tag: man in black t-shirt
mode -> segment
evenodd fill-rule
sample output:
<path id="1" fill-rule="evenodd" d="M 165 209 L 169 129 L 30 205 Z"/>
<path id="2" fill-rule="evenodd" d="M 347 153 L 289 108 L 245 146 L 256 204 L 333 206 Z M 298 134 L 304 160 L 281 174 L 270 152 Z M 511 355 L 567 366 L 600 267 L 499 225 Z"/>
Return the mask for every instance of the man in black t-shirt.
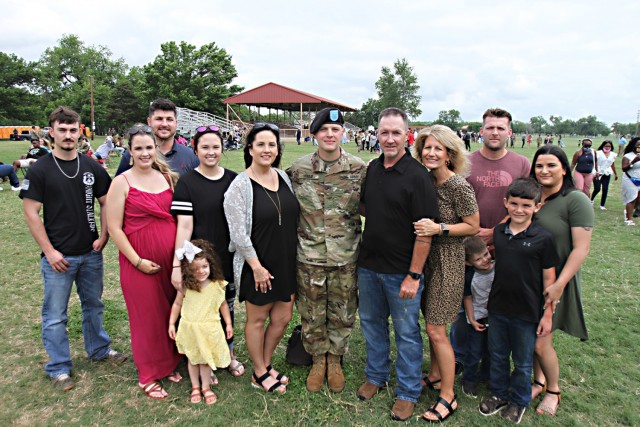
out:
<path id="1" fill-rule="evenodd" d="M 103 168 L 88 156 L 80 155 L 76 149 L 80 131 L 80 116 L 74 111 L 62 106 L 52 112 L 49 118 L 50 132 L 55 149 L 30 167 L 24 180 L 20 194 L 22 199 L 26 222 L 32 235 L 42 250 L 40 266 L 44 284 L 44 296 L 42 312 L 42 332 L 43 342 L 50 359 L 44 368 L 56 388 L 67 391 L 75 387 L 70 375 L 72 367 L 67 330 L 67 308 L 73 282 L 75 282 L 82 308 L 82 328 L 86 353 L 91 360 L 108 359 L 117 363 L 123 363 L 127 357 L 110 349 L 110 339 L 102 325 L 104 305 L 101 299 L 103 288 L 103 259 L 102 250 L 108 241 L 104 204 L 111 179 Z M 101 233 L 99 234 L 95 216 L 94 199 L 99 201 L 101 208 Z M 44 213 L 42 222 L 39 213 L 44 206 Z"/>
<path id="2" fill-rule="evenodd" d="M 49 150 L 42 146 L 43 142 L 40 137 L 36 136 L 31 141 L 31 146 L 26 155 L 21 156 L 21 158 L 13 162 L 13 167 L 16 171 L 20 168 L 27 168 L 37 161 L 36 160 L 44 156 L 49 153 Z"/>
<path id="3" fill-rule="evenodd" d="M 423 218 L 438 219 L 437 197 L 435 188 L 426 168 L 410 156 L 405 149 L 408 127 L 408 118 L 404 112 L 396 108 L 388 108 L 380 114 L 378 131 L 379 141 L 383 154 L 369 165 L 361 197 L 366 223 L 358 261 L 359 310 L 361 326 L 366 343 L 366 382 L 356 391 L 361 400 L 371 399 L 389 380 L 391 364 L 389 338 L 388 317 L 392 317 L 398 356 L 396 362 L 397 386 L 394 391 L 396 398 L 391 415 L 392 419 L 403 420 L 410 418 L 422 390 L 420 382 L 423 350 L 423 345 L 419 323 L 421 293 L 424 287 L 422 271 L 431 245 L 431 237 L 415 237 L 413 223 Z"/>

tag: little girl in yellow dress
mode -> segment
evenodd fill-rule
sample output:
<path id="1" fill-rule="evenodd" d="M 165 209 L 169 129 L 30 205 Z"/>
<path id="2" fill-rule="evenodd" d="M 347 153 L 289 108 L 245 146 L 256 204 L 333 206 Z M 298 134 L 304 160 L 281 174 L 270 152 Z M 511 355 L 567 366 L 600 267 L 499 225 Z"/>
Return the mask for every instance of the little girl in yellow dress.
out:
<path id="1" fill-rule="evenodd" d="M 179 353 L 187 355 L 188 361 L 188 369 L 192 387 L 190 398 L 191 403 L 199 403 L 202 395 L 208 405 L 216 402 L 217 396 L 211 390 L 211 370 L 227 367 L 231 361 L 226 339 L 233 337 L 233 331 L 228 304 L 225 299 L 225 288 L 227 284 L 224 278 L 219 259 L 211 244 L 207 241 L 198 239 L 191 242 L 185 241 L 184 247 L 175 251 L 181 262 L 185 290 L 178 292 L 171 311 L 168 331 L 171 338 L 175 340 Z M 225 319 L 226 329 L 222 329 L 220 314 Z M 177 334 L 175 323 L 180 315 L 180 320 Z"/>

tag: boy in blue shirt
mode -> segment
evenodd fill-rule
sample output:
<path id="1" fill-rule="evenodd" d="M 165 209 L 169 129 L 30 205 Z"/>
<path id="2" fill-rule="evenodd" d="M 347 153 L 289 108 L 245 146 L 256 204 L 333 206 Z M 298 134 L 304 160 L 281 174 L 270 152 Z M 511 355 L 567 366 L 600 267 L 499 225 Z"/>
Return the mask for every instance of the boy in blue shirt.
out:
<path id="1" fill-rule="evenodd" d="M 491 361 L 490 376 L 490 385 L 493 396 L 481 403 L 479 409 L 483 415 L 492 415 L 502 410 L 502 417 L 518 424 L 531 400 L 531 378 L 535 343 L 538 336 L 544 336 L 551 332 L 553 306 L 545 304 L 543 296 L 544 289 L 555 282 L 556 275 L 557 253 L 552 235 L 533 221 L 533 215 L 540 207 L 541 194 L 539 185 L 531 178 L 522 178 L 513 181 L 509 187 L 504 202 L 509 217 L 508 221 L 495 227 L 494 232 L 495 256 L 495 275 L 488 302 L 489 324 L 488 346 Z M 514 369 L 510 375 L 510 356 L 513 361 Z"/>

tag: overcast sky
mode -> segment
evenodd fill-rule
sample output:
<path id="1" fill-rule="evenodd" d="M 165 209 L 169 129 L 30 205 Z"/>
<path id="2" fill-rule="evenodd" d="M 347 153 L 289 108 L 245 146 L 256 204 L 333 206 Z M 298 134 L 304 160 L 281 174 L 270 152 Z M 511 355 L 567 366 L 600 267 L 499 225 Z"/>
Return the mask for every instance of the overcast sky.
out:
<path id="1" fill-rule="evenodd" d="M 159 55 L 161 42 L 184 41 L 199 46 L 213 41 L 230 54 L 239 74 L 234 82 L 249 89 L 272 81 L 359 108 L 367 98 L 376 96 L 375 85 L 383 65 L 390 67 L 397 58 L 406 58 L 418 77 L 422 99 L 420 120 L 434 120 L 440 110 L 459 109 L 464 120 L 479 120 L 487 107 L 502 107 L 512 112 L 515 120 L 528 121 L 530 117 L 557 115 L 574 120 L 592 113 L 607 124 L 635 122 L 640 106 L 640 0 L 437 1 L 376 0 L 272 1 L 143 0 L 79 1 L 61 0 L 0 0 L 2 6 L 0 50 L 36 61 L 47 47 L 55 46 L 63 34 L 76 34 L 88 45 L 106 45 L 116 58 L 122 57 L 130 65 L 144 65 Z"/>

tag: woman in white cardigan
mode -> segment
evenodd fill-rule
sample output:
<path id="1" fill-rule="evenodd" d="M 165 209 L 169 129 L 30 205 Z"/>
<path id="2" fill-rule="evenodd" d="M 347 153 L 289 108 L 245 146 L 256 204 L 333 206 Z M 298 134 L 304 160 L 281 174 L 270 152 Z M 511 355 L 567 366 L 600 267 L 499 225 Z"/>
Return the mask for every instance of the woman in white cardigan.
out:
<path id="1" fill-rule="evenodd" d="M 225 194 L 224 209 L 229 227 L 231 243 L 230 250 L 234 252 L 234 280 L 239 286 L 239 301 L 245 302 L 246 312 L 245 337 L 248 351 L 255 367 L 251 384 L 268 392 L 285 393 L 288 378 L 271 367 L 271 358 L 291 318 L 296 290 L 296 267 L 297 227 L 299 208 L 289 179 L 283 171 L 278 168 L 282 153 L 278 128 L 273 124 L 259 123 L 248 133 L 244 153 L 246 170 L 238 175 Z M 264 329 L 268 318 L 270 323 Z"/>

